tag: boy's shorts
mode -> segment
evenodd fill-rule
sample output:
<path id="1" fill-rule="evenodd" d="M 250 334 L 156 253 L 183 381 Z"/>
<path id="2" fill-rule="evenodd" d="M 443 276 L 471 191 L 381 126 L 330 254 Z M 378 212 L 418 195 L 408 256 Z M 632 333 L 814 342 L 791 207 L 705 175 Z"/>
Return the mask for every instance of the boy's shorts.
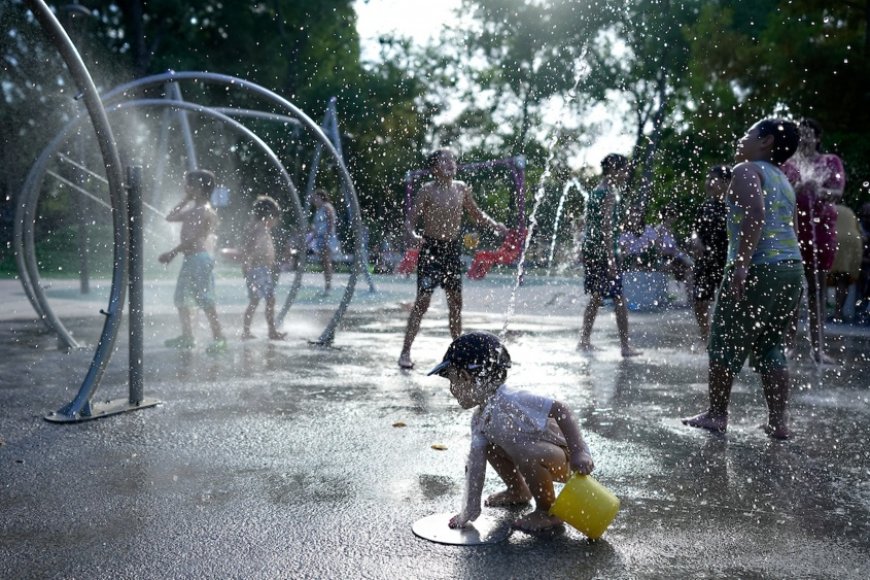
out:
<path id="1" fill-rule="evenodd" d="M 279 273 L 277 268 L 266 266 L 258 266 L 249 269 L 245 274 L 245 277 L 249 301 L 257 299 L 268 299 L 274 297 Z"/>
<path id="2" fill-rule="evenodd" d="M 738 302 L 730 292 L 732 266 L 726 267 L 724 280 L 719 291 L 711 328 L 711 335 L 708 352 L 710 363 L 719 363 L 734 373 L 739 372 L 748 355 L 752 369 L 762 374 L 786 368 L 787 364 L 782 345 L 783 337 L 800 298 L 803 279 L 803 268 L 800 261 L 788 261 L 774 264 L 760 264 L 751 266 L 747 278 L 743 299 Z"/>
<path id="3" fill-rule="evenodd" d="M 611 278 L 606 259 L 587 257 L 584 260 L 585 267 L 584 288 L 584 294 L 597 294 L 603 299 L 621 297 L 623 294 L 622 274 L 618 269 L 615 277 Z"/>
<path id="4" fill-rule="evenodd" d="M 441 240 L 424 237 L 418 258 L 417 271 L 417 287 L 418 293 L 432 293 L 439 285 L 447 291 L 461 292 L 462 284 L 461 243 L 459 239 L 453 240 Z"/>
<path id="5" fill-rule="evenodd" d="M 195 305 L 201 308 L 215 307 L 215 289 L 213 272 L 214 261 L 208 252 L 203 251 L 192 255 L 185 255 L 179 274 L 173 302 L 177 308 L 189 308 Z"/>

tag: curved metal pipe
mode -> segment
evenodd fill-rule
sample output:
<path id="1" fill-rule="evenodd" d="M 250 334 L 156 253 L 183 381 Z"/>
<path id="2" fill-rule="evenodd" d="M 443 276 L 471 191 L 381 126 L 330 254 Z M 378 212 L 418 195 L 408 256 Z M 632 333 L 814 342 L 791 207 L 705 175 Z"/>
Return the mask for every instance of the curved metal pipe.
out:
<path id="1" fill-rule="evenodd" d="M 113 209 L 114 249 L 114 263 L 112 283 L 104 327 L 91 364 L 76 398 L 59 412 L 70 416 L 89 412 L 90 399 L 98 386 L 111 358 L 118 329 L 120 325 L 125 297 L 127 270 L 127 209 L 120 158 L 106 113 L 90 74 L 75 47 L 51 10 L 42 0 L 27 0 L 27 5 L 52 41 L 65 62 L 76 85 L 83 94 L 85 103 L 94 128 L 106 169 Z"/>
<path id="2" fill-rule="evenodd" d="M 328 345 L 333 342 L 335 332 L 342 319 L 353 296 L 358 276 L 365 266 L 362 262 L 364 258 L 363 249 L 363 227 L 358 198 L 349 173 L 341 156 L 319 126 L 303 112 L 284 98 L 265 88 L 243 79 L 217 73 L 199 72 L 179 72 L 171 71 L 122 84 L 103 95 L 104 101 L 121 97 L 128 92 L 148 86 L 185 80 L 220 83 L 227 84 L 248 90 L 281 107 L 286 109 L 301 122 L 303 126 L 314 134 L 317 140 L 335 160 L 342 182 L 347 189 L 351 213 L 351 223 L 354 233 L 354 261 L 349 280 L 341 301 L 332 318 L 318 340 L 318 344 Z M 290 295 L 281 312 L 285 314 L 292 301 Z"/>

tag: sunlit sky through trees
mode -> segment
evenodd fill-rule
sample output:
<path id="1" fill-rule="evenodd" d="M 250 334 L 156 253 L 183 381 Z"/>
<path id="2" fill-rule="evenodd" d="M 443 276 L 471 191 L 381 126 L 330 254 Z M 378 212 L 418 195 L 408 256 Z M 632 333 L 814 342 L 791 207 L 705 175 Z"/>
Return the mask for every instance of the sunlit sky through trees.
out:
<path id="1" fill-rule="evenodd" d="M 459 22 L 456 12 L 462 0 L 442 0 L 423 2 L 404 0 L 357 0 L 355 4 L 358 19 L 357 28 L 362 44 L 362 58 L 366 61 L 376 61 L 379 56 L 379 38 L 384 35 L 392 35 L 406 37 L 421 46 L 433 41 L 444 26 L 455 25 Z M 590 147 L 583 150 L 573 164 L 577 167 L 584 166 L 597 167 L 599 161 L 606 153 L 615 152 L 630 154 L 635 135 L 622 123 L 622 112 L 612 111 L 602 105 L 598 105 L 589 113 L 593 120 L 597 122 L 609 117 L 612 122 L 604 133 L 595 139 Z M 561 107 L 554 103 L 553 109 L 544 117 L 546 122 L 555 124 L 566 121 Z M 462 103 L 456 103 L 457 109 L 462 107 Z M 542 131 L 547 132 L 548 127 L 541 127 Z"/>

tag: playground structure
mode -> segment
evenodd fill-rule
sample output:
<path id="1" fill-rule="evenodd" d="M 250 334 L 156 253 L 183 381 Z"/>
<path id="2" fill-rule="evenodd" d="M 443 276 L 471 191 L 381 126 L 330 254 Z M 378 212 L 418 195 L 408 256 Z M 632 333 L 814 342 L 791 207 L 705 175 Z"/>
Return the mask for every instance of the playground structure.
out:
<path id="1" fill-rule="evenodd" d="M 178 84 L 183 81 L 214 83 L 266 97 L 273 102 L 281 99 L 266 89 L 243 80 L 212 73 L 183 72 L 179 73 L 170 72 L 140 79 L 113 89 L 101 97 L 109 113 L 116 113 L 130 109 L 141 110 L 157 108 L 177 112 L 182 130 L 189 169 L 197 167 L 196 149 L 187 118 L 187 114 L 195 114 L 221 123 L 224 128 L 241 135 L 252 143 L 263 153 L 278 175 L 284 191 L 296 221 L 294 239 L 290 242 L 297 247 L 302 247 L 302 236 L 307 227 L 307 204 L 302 203 L 290 176 L 278 157 L 264 141 L 233 117 L 247 117 L 276 121 L 313 131 L 316 127 L 310 119 L 305 123 L 286 115 L 224 107 L 212 108 L 180 100 L 181 91 Z M 77 192 L 110 208 L 96 196 L 46 167 L 55 155 L 66 165 L 80 166 L 65 156 L 56 153 L 85 119 L 79 118 L 70 123 L 46 148 L 31 169 L 22 192 L 18 208 L 20 219 L 16 220 L 15 242 L 20 249 L 16 254 L 25 290 L 41 319 L 56 332 L 67 347 L 74 348 L 79 345 L 53 314 L 38 285 L 39 273 L 34 255 L 35 249 L 33 226 L 38 197 L 45 174 L 60 180 Z M 350 223 L 356 238 L 362 242 L 362 253 L 355 247 L 352 256 L 361 256 L 364 271 L 368 275 L 367 258 L 361 221 L 357 224 L 354 215 L 358 210 L 355 193 L 348 185 L 349 177 L 341 187 Z M 164 174 L 159 164 L 167 155 L 166 125 L 161 127 L 154 192 L 159 193 Z M 165 89 L 166 99 L 137 99 L 115 102 L 126 96 L 154 87 Z M 280 313 L 279 321 L 284 317 L 294 301 L 301 282 L 302 270 L 297 270 L 289 292 Z M 318 166 L 324 144 L 319 140 L 308 178 L 307 197 L 314 188 Z M 333 100 L 327 110 L 326 122 L 331 124 L 332 139 L 326 139 L 331 144 L 339 141 L 337 125 L 335 121 L 335 104 Z M 332 342 L 334 326 L 330 325 L 319 341 Z M 145 207 L 162 218 L 162 212 L 146 202 Z M 341 152 L 331 147 L 330 152 L 335 159 L 341 159 Z M 93 171 L 81 168 L 97 180 L 105 181 Z M 374 286 L 369 278 L 369 288 L 374 291 Z M 297 115 L 302 112 L 290 110 Z"/>
<path id="2" fill-rule="evenodd" d="M 87 109 L 87 117 L 82 115 L 70 122 L 42 152 L 28 174 L 16 207 L 14 249 L 22 286 L 40 320 L 58 335 L 60 342 L 68 348 L 80 347 L 52 309 L 42 286 L 35 251 L 36 206 L 46 175 L 60 180 L 74 191 L 108 208 L 112 216 L 113 234 L 112 277 L 108 308 L 100 311 L 106 318 L 91 365 L 74 400 L 45 419 L 57 422 L 75 422 L 155 405 L 156 401 L 145 399 L 142 390 L 142 266 L 143 206 L 158 214 L 162 212 L 141 201 L 141 168 L 128 166 L 126 182 L 122 172 L 123 163 L 108 115 L 129 109 L 159 108 L 178 113 L 187 151 L 188 169 L 197 167 L 196 151 L 186 114 L 202 115 L 218 122 L 248 139 L 264 154 L 279 176 L 297 221 L 297 237 L 301 239 L 307 227 L 307 215 L 291 178 L 278 157 L 265 141 L 230 115 L 274 120 L 305 129 L 317 142 L 316 156 L 309 175 L 309 187 L 313 188 L 318 164 L 324 149 L 334 162 L 354 234 L 354 257 L 349 280 L 340 303 L 316 344 L 329 346 L 353 296 L 359 271 L 366 270 L 363 228 L 356 192 L 340 151 L 320 127 L 299 109 L 278 95 L 254 83 L 220 74 L 196 72 L 170 72 L 141 79 L 122 85 L 101 96 L 75 46 L 49 7 L 41 0 L 27 0 L 26 4 L 61 55 Z M 128 400 L 93 403 L 92 399 L 112 356 L 121 321 L 128 283 L 130 290 L 130 395 Z M 218 84 L 227 91 L 240 90 L 263 99 L 287 112 L 281 114 L 230 108 L 214 109 L 182 100 L 179 85 L 183 81 Z M 92 122 L 105 171 L 105 178 L 59 151 L 69 135 L 83 124 L 86 118 Z M 108 186 L 109 202 L 50 170 L 47 165 L 55 158 Z M 166 98 L 122 100 L 145 89 L 164 86 Z M 302 268 L 296 274 L 282 311 L 282 318 L 292 304 L 301 283 Z M 335 103 L 331 101 L 327 113 L 334 139 L 338 137 Z M 166 129 L 161 131 L 160 159 L 165 159 Z"/>
<path id="3" fill-rule="evenodd" d="M 476 250 L 467 274 L 468 278 L 477 280 L 484 278 L 494 265 L 510 265 L 516 263 L 521 254 L 526 235 L 525 202 L 526 187 L 525 182 L 525 158 L 520 156 L 488 161 L 459 164 L 456 172 L 478 172 L 495 169 L 507 169 L 510 173 L 513 187 L 512 192 L 516 213 L 502 244 L 496 250 Z M 426 168 L 407 172 L 405 179 L 405 190 L 404 211 L 405 217 L 410 213 L 414 195 L 420 181 L 430 174 Z M 415 269 L 419 255 L 419 247 L 409 247 L 395 270 L 399 274 L 409 274 Z"/>

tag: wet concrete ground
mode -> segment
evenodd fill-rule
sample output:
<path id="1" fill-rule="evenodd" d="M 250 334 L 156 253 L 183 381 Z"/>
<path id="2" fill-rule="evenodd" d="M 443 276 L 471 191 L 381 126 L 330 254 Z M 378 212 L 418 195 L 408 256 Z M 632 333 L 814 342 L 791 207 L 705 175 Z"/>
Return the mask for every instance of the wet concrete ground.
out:
<path id="1" fill-rule="evenodd" d="M 308 346 L 330 318 L 338 293 L 324 304 L 314 296 L 320 279 L 311 277 L 286 322 L 287 342 L 231 340 L 229 352 L 218 357 L 163 348 L 162 341 L 177 334 L 169 282 L 148 286 L 145 395 L 162 400 L 159 407 L 74 425 L 48 424 L 41 417 L 73 399 L 93 354 L 92 348 L 64 354 L 35 321 L 17 282 L 0 280 L 0 578 L 867 578 L 870 574 L 870 387 L 870 337 L 865 329 L 832 328 L 832 348 L 846 364 L 821 371 L 806 363 L 794 363 L 794 440 L 771 442 L 757 427 L 766 415 L 757 377 L 745 369 L 734 387 L 731 430 L 723 437 L 683 427 L 677 418 L 701 410 L 706 399 L 706 358 L 691 347 L 695 331 L 688 309 L 630 314 L 631 335 L 644 357 L 621 360 L 611 311 L 603 310 L 592 339 L 604 349 L 589 356 L 575 351 L 583 300 L 579 279 L 530 280 L 519 290 L 516 316 L 510 319 L 508 345 L 515 364 L 508 382 L 556 395 L 575 409 L 596 461 L 596 477 L 622 499 L 622 510 L 602 540 L 588 543 L 576 530 L 551 540 L 515 532 L 506 542 L 492 546 L 454 547 L 429 543 L 412 535 L 411 523 L 435 512 L 459 510 L 470 415 L 451 399 L 443 379 L 424 376 L 449 344 L 444 300 L 438 294 L 413 350 L 418 369 L 404 373 L 396 367 L 414 279 L 376 278 L 381 291 L 373 296 L 361 288 L 332 349 Z M 501 330 L 513 285 L 507 276 L 466 284 L 465 329 Z M 94 342 L 102 326 L 99 296 L 82 299 L 71 282 L 55 282 L 48 297 L 77 337 Z M 221 280 L 219 291 L 227 334 L 237 332 L 245 302 L 237 280 Z M 122 344 L 95 399 L 126 396 L 126 350 Z M 498 490 L 497 476 L 488 472 L 486 493 Z M 254 333 L 266 331 L 258 312 Z M 507 519 L 518 512 L 487 510 Z M 204 344 L 208 333 L 202 324 L 197 331 Z"/>

